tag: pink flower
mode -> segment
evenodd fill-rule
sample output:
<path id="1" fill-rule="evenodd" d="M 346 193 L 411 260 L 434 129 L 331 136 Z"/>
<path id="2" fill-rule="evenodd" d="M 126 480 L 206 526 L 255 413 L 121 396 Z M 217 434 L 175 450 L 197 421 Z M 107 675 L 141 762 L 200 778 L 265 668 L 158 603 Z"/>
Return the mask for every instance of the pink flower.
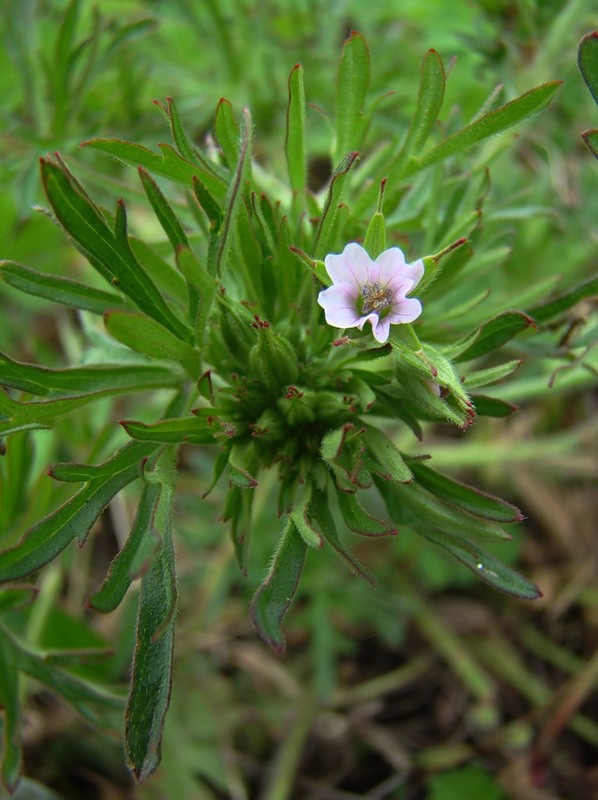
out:
<path id="1" fill-rule="evenodd" d="M 374 339 L 383 344 L 389 339 L 390 324 L 411 323 L 420 316 L 422 309 L 420 300 L 405 297 L 420 281 L 424 273 L 423 260 L 419 259 L 412 264 L 407 264 L 403 252 L 397 247 L 387 249 L 373 262 L 365 249 L 356 243 L 349 243 L 341 254 L 328 254 L 325 259 L 325 267 L 334 284 L 319 293 L 318 303 L 324 310 L 327 323 L 333 327 L 344 328 L 356 327 L 362 330 L 366 322 L 370 322 Z"/>

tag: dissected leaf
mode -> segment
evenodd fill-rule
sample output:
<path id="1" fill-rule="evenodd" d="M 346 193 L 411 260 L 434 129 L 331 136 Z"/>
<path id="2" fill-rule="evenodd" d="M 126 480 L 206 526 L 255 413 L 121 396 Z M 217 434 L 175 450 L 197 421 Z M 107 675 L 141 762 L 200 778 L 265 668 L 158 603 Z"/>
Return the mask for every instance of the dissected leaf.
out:
<path id="1" fill-rule="evenodd" d="M 537 599 L 542 596 L 541 590 L 534 584 L 504 564 L 493 555 L 478 546 L 450 536 L 446 533 L 427 528 L 421 529 L 413 528 L 418 534 L 449 552 L 455 558 L 471 570 L 478 578 L 487 583 L 493 588 L 522 599 Z"/>
<path id="2" fill-rule="evenodd" d="M 519 97 L 500 107 L 491 111 L 445 139 L 426 153 L 420 158 L 414 159 L 404 170 L 405 175 L 426 167 L 434 163 L 464 150 L 488 137 L 502 132 L 545 108 L 561 85 L 563 81 L 550 81 L 530 90 Z"/>
<path id="3" fill-rule="evenodd" d="M 351 152 L 345 156 L 335 169 L 332 176 L 316 239 L 315 253 L 318 258 L 323 258 L 330 250 L 329 244 L 334 237 L 334 227 L 341 196 L 347 180 L 348 174 L 358 158 L 358 152 Z M 324 283 L 328 285 L 330 280 L 324 271 L 325 278 Z M 299 250 L 294 250 L 299 254 Z"/>
<path id="4" fill-rule="evenodd" d="M 598 31 L 593 31 L 583 36 L 579 44 L 578 53 L 578 65 L 583 78 L 595 102 L 598 104 Z"/>
<path id="5" fill-rule="evenodd" d="M 155 444 L 130 443 L 104 464 L 104 470 L 97 476 L 88 481 L 87 485 L 56 510 L 30 528 L 17 546 L 0 553 L 0 581 L 17 580 L 32 573 L 52 560 L 76 538 L 82 546 L 93 525 L 103 510 L 119 491 L 138 477 L 140 473 L 140 461 L 156 448 Z"/>
<path id="6" fill-rule="evenodd" d="M 360 148 L 365 125 L 364 109 L 370 78 L 370 61 L 368 47 L 364 37 L 353 30 L 350 36 L 345 42 L 339 66 L 337 80 L 335 161 L 343 160 L 349 150 L 356 150 Z"/>
<path id="7" fill-rule="evenodd" d="M 506 501 L 488 494 L 436 471 L 420 461 L 413 460 L 409 462 L 416 480 L 436 497 L 483 518 L 504 523 L 522 521 L 521 511 Z"/>
<path id="8" fill-rule="evenodd" d="M 98 138 L 85 141 L 81 144 L 105 152 L 128 164 L 144 167 L 153 173 L 170 179 L 176 182 L 192 187 L 194 178 L 198 179 L 216 199 L 222 200 L 226 192 L 226 181 L 211 168 L 207 169 L 195 163 L 191 163 L 184 158 L 170 146 L 165 144 L 159 145 L 161 153 L 157 154 L 142 145 L 117 139 L 103 138 Z"/>
<path id="9" fill-rule="evenodd" d="M 63 164 L 56 164 L 42 158 L 41 165 L 43 182 L 46 193 L 58 220 L 89 257 L 90 262 L 109 282 L 113 282 L 144 312 L 162 324 L 177 336 L 185 341 L 190 340 L 190 332 L 168 305 L 131 250 L 126 231 L 126 218 L 123 203 L 117 203 L 116 228 L 114 234 L 104 218 Z"/>
<path id="10" fill-rule="evenodd" d="M 109 309 L 119 309 L 128 307 L 125 301 L 121 296 L 114 293 L 94 288 L 64 277 L 41 273 L 12 261 L 0 261 L 0 276 L 6 283 L 23 292 L 31 295 L 45 298 L 70 307 L 88 311 L 98 314 L 103 314 Z"/>
<path id="11" fill-rule="evenodd" d="M 368 514 L 362 507 L 359 502 L 355 493 L 337 492 L 337 498 L 344 521 L 348 528 L 354 532 L 367 537 L 376 537 L 396 535 L 398 531 L 391 524 L 375 518 Z"/>
<path id="12" fill-rule="evenodd" d="M 391 176 L 400 175 L 403 166 L 412 154 L 418 155 L 433 129 L 443 104 L 445 88 L 445 73 L 441 58 L 435 50 L 431 49 L 426 54 L 422 62 L 420 82 L 419 86 L 417 104 L 408 133 L 400 150 L 389 171 Z"/>
<path id="13" fill-rule="evenodd" d="M 190 345 L 182 341 L 168 330 L 147 316 L 128 312 L 115 311 L 107 314 L 104 320 L 107 330 L 115 339 L 133 350 L 147 355 L 153 358 L 179 362 L 193 378 L 199 373 L 200 353 Z"/>
<path id="14" fill-rule="evenodd" d="M 237 165 L 239 157 L 240 135 L 240 130 L 234 116 L 231 103 L 227 100 L 223 98 L 219 102 L 216 111 L 214 125 L 216 139 L 221 149 L 228 166 L 231 171 L 235 169 Z"/>
<path id="15" fill-rule="evenodd" d="M 297 63 L 289 75 L 288 84 L 288 101 L 285 148 L 290 186 L 293 191 L 297 192 L 301 191 L 306 187 L 307 179 L 307 159 L 305 141 L 305 95 L 303 75 L 303 67 Z"/>
<path id="16" fill-rule="evenodd" d="M 168 238 L 173 248 L 188 246 L 187 238 L 182 226 L 172 208 L 158 185 L 150 176 L 144 168 L 140 167 L 138 171 L 147 197 L 153 209 L 160 224 Z"/>
<path id="17" fill-rule="evenodd" d="M 535 321 L 543 323 L 560 316 L 583 299 L 598 295 L 598 277 L 593 277 L 579 284 L 559 297 L 537 306 L 533 307 L 529 310 L 529 314 Z"/>
<path id="18" fill-rule="evenodd" d="M 0 635 L 0 708 L 2 712 L 3 725 L 1 726 L 2 738 L 0 775 L 3 783 L 11 794 L 15 790 L 21 774 L 22 758 L 22 749 L 19 730 L 20 708 L 19 674 L 18 656 L 14 648 L 11 638 Z"/>
<path id="19" fill-rule="evenodd" d="M 197 445 L 213 443 L 219 435 L 224 436 L 232 435 L 232 431 L 222 426 L 218 417 L 214 414 L 162 420 L 156 423 L 150 424 L 126 420 L 121 422 L 130 437 L 141 441 L 171 443 L 185 443 Z"/>
<path id="20" fill-rule="evenodd" d="M 286 644 L 281 625 L 297 591 L 304 566 L 308 546 L 300 535 L 291 519 L 289 518 L 280 539 L 267 577 L 254 594 L 250 607 L 250 613 L 259 635 L 279 653 L 284 651 Z"/>
<path id="21" fill-rule="evenodd" d="M 376 586 L 376 580 L 352 553 L 347 548 L 342 541 L 340 537 L 332 514 L 331 514 L 326 493 L 318 490 L 313 490 L 312 507 L 313 519 L 317 522 L 318 526 L 321 530 L 324 540 L 345 560 L 354 574 L 363 578 L 373 586 Z"/>
<path id="22" fill-rule="evenodd" d="M 90 597 L 88 602 L 91 607 L 101 612 L 107 613 L 115 610 L 122 600 L 132 581 L 145 571 L 161 542 L 154 525 L 154 518 L 160 498 L 162 486 L 158 481 L 146 484 L 140 498 L 135 520 L 125 544 L 111 563 L 108 574 L 102 584 Z"/>
<path id="23" fill-rule="evenodd" d="M 155 523 L 162 540 L 162 549 L 142 578 L 137 625 L 137 631 L 130 689 L 126 713 L 126 748 L 128 761 L 137 780 L 141 782 L 149 776 L 159 764 L 163 726 L 170 699 L 174 648 L 174 634 L 177 596 L 176 577 L 172 536 L 173 490 L 165 487 L 160 500 L 160 507 L 155 516 Z"/>
<path id="24" fill-rule="evenodd" d="M 520 311 L 506 311 L 480 326 L 478 330 L 450 349 L 450 354 L 455 362 L 469 361 L 497 350 L 519 333 L 529 327 L 534 325 L 534 319 Z"/>
<path id="25" fill-rule="evenodd" d="M 41 397 L 46 397 L 51 394 L 55 397 L 66 397 L 83 394 L 108 393 L 112 394 L 149 389 L 172 387 L 181 383 L 180 378 L 170 367 L 152 364 L 98 365 L 60 369 L 53 369 L 15 361 L 0 352 L 0 385 L 8 386 Z"/>

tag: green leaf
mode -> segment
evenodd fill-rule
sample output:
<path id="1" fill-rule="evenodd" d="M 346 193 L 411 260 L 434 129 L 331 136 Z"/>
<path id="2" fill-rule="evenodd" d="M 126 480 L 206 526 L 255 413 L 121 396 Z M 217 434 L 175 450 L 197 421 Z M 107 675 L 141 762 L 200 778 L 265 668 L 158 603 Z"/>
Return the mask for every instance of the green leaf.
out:
<path id="1" fill-rule="evenodd" d="M 367 252 L 372 260 L 375 260 L 380 254 L 386 250 L 386 223 L 383 214 L 378 210 L 372 217 L 368 226 L 364 242 L 364 248 Z"/>
<path id="2" fill-rule="evenodd" d="M 237 217 L 241 206 L 244 183 L 250 171 L 252 124 L 249 110 L 245 108 L 241 133 L 241 139 L 237 164 L 226 194 L 224 205 L 224 213 L 221 231 L 215 235 L 210 243 L 208 258 L 208 272 L 214 276 L 220 276 L 225 268 L 235 229 Z"/>
<path id="3" fill-rule="evenodd" d="M 284 651 L 286 644 L 281 625 L 297 591 L 306 559 L 307 545 L 297 530 L 290 517 L 287 521 L 275 552 L 267 578 L 256 591 L 250 604 L 250 613 L 258 634 L 280 654 Z"/>
<path id="4" fill-rule="evenodd" d="M 139 602 L 136 643 L 134 655 L 130 690 L 126 714 L 126 748 L 128 761 L 137 781 L 141 782 L 155 770 L 159 763 L 163 725 L 170 699 L 173 663 L 175 622 L 177 599 L 175 560 L 172 538 L 172 524 L 174 493 L 171 487 L 164 487 L 155 519 L 156 526 L 163 542 L 162 549 L 142 579 Z"/>
<path id="5" fill-rule="evenodd" d="M 22 752 L 19 732 L 20 708 L 20 700 L 18 662 L 18 657 L 14 650 L 12 642 L 8 637 L 0 636 L 0 709 L 2 709 L 2 744 L 1 753 L 2 759 L 0 772 L 3 783 L 11 794 L 15 790 L 21 774 L 22 764 Z"/>
<path id="6" fill-rule="evenodd" d="M 351 152 L 341 161 L 334 171 L 332 177 L 316 238 L 315 251 L 318 258 L 325 256 L 329 251 L 331 242 L 335 237 L 335 222 L 342 193 L 347 181 L 348 174 L 359 156 L 358 152 Z M 326 285 L 330 282 L 330 278 L 326 278 Z"/>
<path id="7" fill-rule="evenodd" d="M 138 171 L 146 194 L 160 224 L 174 249 L 181 246 L 189 246 L 187 238 L 182 226 L 169 203 L 155 181 L 153 180 L 144 168 L 140 167 Z"/>
<path id="8" fill-rule="evenodd" d="M 210 275 L 206 267 L 189 248 L 181 247 L 177 249 L 176 256 L 177 265 L 184 276 L 197 301 L 194 324 L 198 352 L 201 354 L 208 324 L 208 318 L 218 291 L 219 285 L 214 276 Z"/>
<path id="9" fill-rule="evenodd" d="M 370 80 L 370 60 L 366 39 L 356 31 L 352 31 L 350 36 L 345 42 L 338 70 L 336 100 L 336 139 L 333 158 L 337 162 L 344 158 L 349 150 L 356 150 L 360 148 L 365 127 L 364 107 Z"/>
<path id="10" fill-rule="evenodd" d="M 435 496 L 448 503 L 480 517 L 502 523 L 518 522 L 523 519 L 521 512 L 517 508 L 506 501 L 483 492 L 432 469 L 419 460 L 414 460 L 409 462 L 416 481 Z"/>
<path id="11" fill-rule="evenodd" d="M 587 34 L 581 39 L 578 49 L 578 65 L 583 78 L 595 102 L 598 104 L 598 31 L 594 31 Z"/>
<path id="12" fill-rule="evenodd" d="M 591 151 L 595 158 L 598 158 L 598 129 L 584 131 L 581 135 L 587 147 Z"/>
<path id="13" fill-rule="evenodd" d="M 214 127 L 216 139 L 221 148 L 226 162 L 231 172 L 235 170 L 239 157 L 240 135 L 240 130 L 234 116 L 231 103 L 224 98 L 221 98 L 216 109 Z"/>
<path id="14" fill-rule="evenodd" d="M 104 219 L 63 166 L 41 159 L 42 176 L 46 193 L 56 215 L 63 226 L 81 247 L 94 267 L 98 269 L 104 278 L 116 284 L 140 309 L 159 322 L 184 341 L 190 340 L 190 332 L 169 307 L 156 286 L 143 269 L 130 248 L 126 234 L 126 216 L 122 202 L 117 204 L 117 224 L 116 235 L 111 231 Z"/>
<path id="15" fill-rule="evenodd" d="M 176 106 L 175 101 L 170 96 L 165 99 L 167 104 L 165 111 L 170 121 L 172 137 L 181 156 L 189 162 L 200 165 L 209 171 L 213 170 L 205 159 L 200 159 L 195 149 L 189 139 L 185 131 Z"/>
<path id="16" fill-rule="evenodd" d="M 212 414 L 197 416 L 162 420 L 156 423 L 150 424 L 127 420 L 120 422 L 130 437 L 141 441 L 169 443 L 173 444 L 186 443 L 195 445 L 212 444 L 220 437 L 233 435 L 234 431 L 228 423 L 221 423 L 215 409 L 208 409 Z"/>
<path id="17" fill-rule="evenodd" d="M 305 104 L 304 71 L 301 64 L 296 64 L 291 71 L 288 80 L 288 100 L 286 130 L 285 148 L 289 180 L 291 189 L 296 192 L 303 191 L 307 184 L 307 160 L 305 138 Z"/>
<path id="18" fill-rule="evenodd" d="M 373 482 L 370 473 L 365 469 L 363 461 L 364 445 L 360 440 L 364 433 L 366 428 L 356 429 L 352 423 L 347 423 L 339 428 L 327 432 L 322 439 L 321 448 L 321 456 L 333 473 L 338 486 L 341 491 L 354 493 L 358 488 L 367 488 Z"/>
<path id="19" fill-rule="evenodd" d="M 255 471 L 253 452 L 249 445 L 244 442 L 234 441 L 229 452 L 229 478 L 232 484 L 241 489 L 253 489 L 258 486 L 258 482 L 252 473 Z"/>
<path id="20" fill-rule="evenodd" d="M 231 520 L 231 537 L 238 566 L 243 576 L 247 578 L 247 563 L 252 525 L 252 513 L 254 493 L 248 492 L 236 485 L 231 485 L 226 495 L 221 517 L 222 522 Z"/>
<path id="21" fill-rule="evenodd" d="M 4 354 L 0 353 L 0 384 L 39 396 L 57 395 L 65 397 L 81 394 L 119 393 L 164 387 L 172 387 L 180 384 L 181 377 L 168 367 L 151 364 L 143 365 L 129 364 L 125 366 L 115 365 L 99 365 L 61 369 L 52 369 L 26 363 L 14 361 Z M 23 406 L 28 404 L 17 404 Z"/>
<path id="22" fill-rule="evenodd" d="M 376 478 L 376 484 L 384 500 L 391 519 L 399 525 L 409 525 L 423 535 L 424 530 L 433 529 L 455 537 L 464 542 L 484 543 L 509 541 L 512 537 L 494 522 L 485 520 L 453 505 L 449 505 L 436 494 L 436 485 L 428 491 L 421 482 L 414 482 L 408 485 L 400 484 L 391 484 Z M 454 486 L 451 503 L 454 503 L 455 493 Z M 448 487 L 444 485 L 444 492 L 448 494 Z"/>
<path id="23" fill-rule="evenodd" d="M 404 142 L 388 172 L 392 179 L 401 174 L 402 167 L 413 153 L 418 154 L 427 140 L 435 125 L 444 100 L 445 86 L 445 73 L 442 61 L 439 55 L 435 50 L 431 49 L 425 55 L 422 63 L 416 110 Z"/>
<path id="24" fill-rule="evenodd" d="M 557 298 L 530 309 L 529 314 L 535 321 L 543 323 L 556 318 L 585 298 L 598 294 L 598 277 L 593 277 L 579 284 L 564 294 Z"/>
<path id="25" fill-rule="evenodd" d="M 473 395 L 472 398 L 476 412 L 480 416 L 484 416 L 496 418 L 500 418 L 509 416 L 519 410 L 517 406 L 504 400 L 483 395 Z"/>
<path id="26" fill-rule="evenodd" d="M 29 492 L 35 451 L 31 437 L 24 431 L 14 435 L 4 444 L 3 455 L 0 461 L 0 533 L 16 529 L 19 523 L 19 519 L 29 504 Z"/>
<path id="27" fill-rule="evenodd" d="M 463 380 L 464 387 L 468 390 L 490 385 L 499 382 L 514 373 L 521 365 L 522 361 L 517 359 L 492 367 L 472 372 L 465 376 Z"/>
<path id="28" fill-rule="evenodd" d="M 118 309 L 127 307 L 122 297 L 114 293 L 97 289 L 63 277 L 41 273 L 13 261 L 0 261 L 0 277 L 9 285 L 25 293 L 47 299 L 71 307 L 99 314 L 103 314 L 107 309 Z"/>
<path id="29" fill-rule="evenodd" d="M 412 473 L 397 448 L 387 435 L 375 427 L 368 425 L 363 437 L 369 454 L 375 464 L 371 468 L 376 470 L 384 479 L 405 483 L 413 479 Z"/>
<path id="30" fill-rule="evenodd" d="M 534 88 L 506 104 L 486 114 L 444 140 L 421 157 L 413 159 L 406 167 L 402 174 L 407 175 L 462 151 L 483 140 L 504 131 L 545 108 L 561 85 L 563 81 L 551 81 Z"/>
<path id="31" fill-rule="evenodd" d="M 311 523 L 311 518 L 310 504 L 312 493 L 311 483 L 307 480 L 298 501 L 296 501 L 290 516 L 297 530 L 307 545 L 312 548 L 319 549 L 323 546 L 323 540 L 321 534 L 315 529 Z"/>
<path id="32" fill-rule="evenodd" d="M 314 490 L 312 501 L 312 515 L 321 530 L 324 539 L 346 562 L 351 570 L 354 574 L 363 578 L 373 586 L 376 586 L 376 580 L 347 548 L 342 541 L 338 533 L 334 519 L 330 511 L 327 494 L 325 492 Z"/>
<path id="33" fill-rule="evenodd" d="M 10 417 L 9 421 L 0 421 L 0 433 L 5 434 L 21 431 L 49 428 L 58 417 L 73 411 L 104 396 L 117 393 L 109 390 L 50 400 L 22 403 L 14 401 L 0 391 L 0 413 Z"/>
<path id="34" fill-rule="evenodd" d="M 395 535 L 399 532 L 388 523 L 373 517 L 366 512 L 359 503 L 355 493 L 337 492 L 337 498 L 344 521 L 348 528 L 357 534 L 368 537 L 382 537 Z"/>
<path id="35" fill-rule="evenodd" d="M 154 248 L 144 241 L 129 234 L 129 244 L 136 258 L 156 285 L 163 296 L 171 299 L 182 307 L 188 302 L 188 288 L 182 275 L 173 265 L 159 255 Z"/>
<path id="36" fill-rule="evenodd" d="M 0 614 L 9 609 L 14 609 L 18 610 L 28 607 L 35 599 L 38 592 L 37 587 L 30 585 L 4 587 L 0 588 Z"/>
<path id="37" fill-rule="evenodd" d="M 106 60 L 112 57 L 120 47 L 153 33 L 158 28 L 158 21 L 152 18 L 142 18 L 124 24 L 114 33 L 113 37 L 105 51 L 104 58 Z"/>
<path id="38" fill-rule="evenodd" d="M 303 265 L 307 267 L 316 278 L 325 286 L 330 286 L 332 282 L 325 268 L 324 261 L 313 259 L 297 247 L 291 246 L 291 251 Z"/>
<path id="39" fill-rule="evenodd" d="M 507 797 L 493 777 L 478 766 L 472 764 L 460 768 L 442 772 L 429 779 L 428 784 L 429 792 L 426 796 L 428 800 L 462 800 L 462 798 L 484 798 L 484 800 L 507 800 Z"/>
<path id="40" fill-rule="evenodd" d="M 135 351 L 146 354 L 152 358 L 178 361 L 186 370 L 192 379 L 196 379 L 199 374 L 200 362 L 200 353 L 196 349 L 182 341 L 152 319 L 144 315 L 118 311 L 114 311 L 105 315 L 104 322 L 107 330 L 113 338 Z"/>
<path id="41" fill-rule="evenodd" d="M 457 362 L 464 362 L 469 361 L 499 349 L 520 332 L 534 325 L 534 319 L 520 311 L 507 311 L 500 314 L 481 326 L 461 342 L 450 349 L 450 357 Z"/>
<path id="42" fill-rule="evenodd" d="M 75 58 L 77 52 L 74 46 L 75 35 L 81 8 L 81 0 L 71 0 L 64 15 L 56 38 L 54 50 L 53 69 L 51 73 L 54 105 L 53 134 L 57 136 L 62 135 L 66 120 L 69 103 L 72 99 L 69 91 Z"/>
<path id="43" fill-rule="evenodd" d="M 52 560 L 77 537 L 82 546 L 90 530 L 104 509 L 119 491 L 139 476 L 141 459 L 153 452 L 155 445 L 135 443 L 125 447 L 103 465 L 103 471 L 57 510 L 38 522 L 26 532 L 21 542 L 13 548 L 0 553 L 0 581 L 17 580 L 34 572 Z"/>
<path id="44" fill-rule="evenodd" d="M 170 145 L 160 144 L 161 154 L 157 154 L 145 147 L 134 143 L 117 139 L 103 138 L 95 138 L 83 142 L 81 146 L 87 146 L 107 153 L 128 164 L 145 167 L 151 172 L 192 188 L 195 177 L 206 187 L 210 194 L 219 200 L 223 200 L 226 193 L 226 181 L 213 170 L 188 161 L 176 152 Z"/>
<path id="45" fill-rule="evenodd" d="M 444 549 L 473 572 L 476 576 L 494 588 L 498 590 L 522 599 L 539 599 L 543 594 L 538 587 L 515 571 L 508 567 L 491 554 L 478 546 L 450 536 L 446 533 L 426 528 L 414 528 L 417 534 L 437 545 Z"/>
<path id="46" fill-rule="evenodd" d="M 89 597 L 88 604 L 97 611 L 108 613 L 116 609 L 123 599 L 132 581 L 146 570 L 161 543 L 160 537 L 154 525 L 154 519 L 160 498 L 162 487 L 158 481 L 146 484 L 141 496 L 133 525 L 125 544 L 111 563 L 108 574 L 99 588 Z"/>
<path id="47" fill-rule="evenodd" d="M 123 706 L 122 698 L 96 687 L 87 681 L 70 674 L 56 665 L 51 656 L 38 653 L 29 649 L 11 637 L 18 654 L 19 665 L 22 671 L 37 681 L 46 685 L 53 691 L 61 696 L 68 702 L 87 720 L 93 724 L 116 733 L 119 731 Z M 3 635 L 9 637 L 9 633 L 4 628 Z"/>
<path id="48" fill-rule="evenodd" d="M 202 183 L 199 179 L 194 178 L 193 183 L 193 192 L 201 208 L 205 213 L 210 223 L 210 232 L 213 237 L 217 237 L 220 233 L 224 216 L 223 208 L 220 201 L 215 199 Z"/>

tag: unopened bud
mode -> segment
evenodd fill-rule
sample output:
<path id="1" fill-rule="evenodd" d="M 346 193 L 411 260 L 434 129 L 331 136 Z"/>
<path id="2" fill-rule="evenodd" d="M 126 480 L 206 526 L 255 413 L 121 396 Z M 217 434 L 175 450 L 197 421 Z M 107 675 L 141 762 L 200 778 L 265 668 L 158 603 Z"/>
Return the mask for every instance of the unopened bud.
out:
<path id="1" fill-rule="evenodd" d="M 249 353 L 249 364 L 254 377 L 262 383 L 273 393 L 281 393 L 284 388 L 296 381 L 298 374 L 298 364 L 296 355 L 290 343 L 282 335 L 274 333 L 270 327 L 269 323 L 256 316 L 253 325 L 257 330 L 258 340 Z"/>

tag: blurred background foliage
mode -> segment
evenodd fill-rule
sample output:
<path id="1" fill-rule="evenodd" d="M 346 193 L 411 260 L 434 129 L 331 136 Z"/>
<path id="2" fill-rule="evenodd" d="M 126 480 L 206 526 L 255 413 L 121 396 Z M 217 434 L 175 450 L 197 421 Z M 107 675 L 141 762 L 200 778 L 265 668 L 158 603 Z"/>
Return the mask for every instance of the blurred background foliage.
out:
<path id="1" fill-rule="evenodd" d="M 372 797 L 449 799 L 453 797 L 593 798 L 598 791 L 596 710 L 598 599 L 596 588 L 596 374 L 591 369 L 559 372 L 548 391 L 549 374 L 528 374 L 501 395 L 522 409 L 511 421 L 483 420 L 463 437 L 440 428 L 428 432 L 437 466 L 501 494 L 521 507 L 528 518 L 511 547 L 511 560 L 541 585 L 546 598 L 530 606 L 490 593 L 466 572 L 412 537 L 399 537 L 359 552 L 380 581 L 376 591 L 343 573 L 325 550 L 309 562 L 294 613 L 288 621 L 289 652 L 280 659 L 258 642 L 245 612 L 279 530 L 263 512 L 263 535 L 255 538 L 248 579 L 240 577 L 220 521 L 222 494 L 201 500 L 211 465 L 202 450 L 184 449 L 179 471 L 180 604 L 175 682 L 161 768 L 144 787 L 132 789 L 118 740 L 99 733 L 33 679 L 26 687 L 28 713 L 24 730 L 27 776 L 16 796 L 76 798 L 323 798 Z M 254 157 L 274 176 L 283 174 L 288 72 L 297 61 L 305 66 L 311 182 L 318 189 L 330 176 L 329 127 L 336 100 L 336 71 L 342 42 L 353 28 L 366 35 L 372 60 L 371 97 L 381 98 L 368 144 L 402 136 L 414 109 L 422 55 L 432 46 L 449 66 L 447 127 L 465 123 L 479 113 L 494 90 L 504 101 L 545 80 L 565 80 L 551 108 L 514 133 L 489 142 L 472 157 L 471 171 L 491 158 L 491 181 L 482 225 L 509 222 L 510 256 L 493 276 L 498 292 L 559 276 L 568 287 L 596 271 L 597 166 L 579 136 L 595 120 L 596 109 L 576 67 L 577 42 L 596 25 L 598 7 L 592 0 L 370 1 L 278 0 L 100 0 L 96 3 L 31 0 L 5 0 L 2 25 L 0 121 L 0 255 L 58 275 L 78 276 L 83 261 L 35 206 L 44 202 L 36 160 L 57 149 L 100 198 L 105 191 L 126 197 L 137 230 L 161 236 L 142 203 L 135 172 L 78 145 L 92 136 L 115 136 L 152 146 L 166 138 L 166 125 L 152 102 L 172 95 L 195 142 L 205 144 L 219 97 L 251 109 L 257 136 Z M 50 649 L 112 648 L 111 658 L 77 666 L 82 676 L 106 687 L 124 688 L 134 635 L 135 598 L 130 596 L 119 613 L 100 619 L 87 615 L 84 603 L 131 524 L 126 492 L 103 518 L 91 548 L 69 551 L 38 579 L 36 604 L 6 613 L 10 624 L 32 646 Z M 65 487 L 44 475 L 50 462 L 89 458 L 85 445 L 101 433 L 95 459 L 114 450 L 114 418 L 151 418 L 151 410 L 129 399 L 96 403 L 94 416 L 76 415 L 10 449 L 21 479 L 9 493 L 25 527 L 54 507 Z M 83 359 L 85 319 L 1 285 L 1 349 L 20 359 L 53 366 Z M 567 336 L 576 336 L 592 307 L 590 301 L 572 310 Z M 264 510 L 272 505 L 275 486 L 261 485 L 256 503 Z M 513 357 L 525 356 L 524 344 L 513 346 Z"/>

